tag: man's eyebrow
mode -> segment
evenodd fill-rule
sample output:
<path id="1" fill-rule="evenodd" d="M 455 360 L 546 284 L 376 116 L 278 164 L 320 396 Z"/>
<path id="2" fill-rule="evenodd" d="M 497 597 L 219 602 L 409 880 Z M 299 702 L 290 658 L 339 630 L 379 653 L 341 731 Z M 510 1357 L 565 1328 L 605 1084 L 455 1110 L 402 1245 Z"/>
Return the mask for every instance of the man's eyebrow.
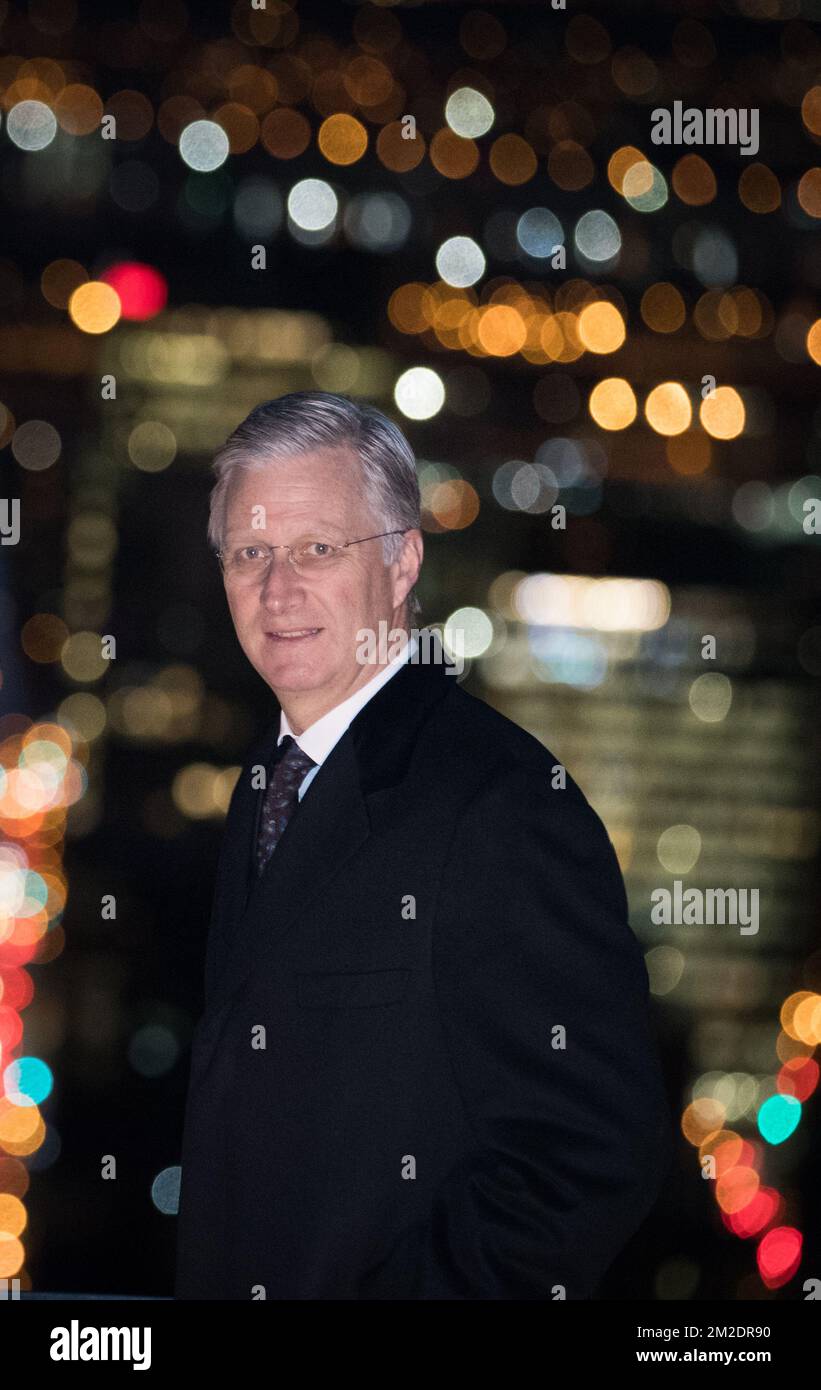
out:
<path id="1" fill-rule="evenodd" d="M 318 524 L 312 525 L 307 525 L 294 537 L 292 543 L 308 538 L 320 538 L 337 536 L 341 539 L 347 535 L 342 528 L 329 523 Z M 253 541 L 261 540 L 268 544 L 272 543 L 268 539 L 268 528 L 255 528 L 249 525 L 245 527 L 228 528 L 225 533 L 225 540 L 236 543 L 247 538 Z"/>
<path id="2" fill-rule="evenodd" d="M 264 533 L 238 530 L 236 531 L 229 531 L 225 533 L 224 544 L 230 543 L 235 545 L 241 543 L 266 542 Z"/>

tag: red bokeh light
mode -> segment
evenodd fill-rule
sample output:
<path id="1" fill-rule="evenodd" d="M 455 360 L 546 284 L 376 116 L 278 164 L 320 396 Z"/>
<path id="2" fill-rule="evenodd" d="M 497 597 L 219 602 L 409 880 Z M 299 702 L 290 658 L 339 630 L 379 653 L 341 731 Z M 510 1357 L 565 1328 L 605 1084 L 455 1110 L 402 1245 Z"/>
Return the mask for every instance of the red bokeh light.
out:
<path id="1" fill-rule="evenodd" d="M 804 1103 L 817 1087 L 819 1078 L 819 1065 L 813 1057 L 796 1057 L 786 1062 L 779 1071 L 776 1082 L 778 1092 L 792 1096 Z"/>
<path id="2" fill-rule="evenodd" d="M 20 1012 L 30 1003 L 34 992 L 33 980 L 30 974 L 22 969 L 11 966 L 4 968 L 0 965 L 0 1000 L 7 1007 Z"/>
<path id="3" fill-rule="evenodd" d="M 120 298 L 123 318 L 138 321 L 147 320 L 157 315 L 165 307 L 168 296 L 168 286 L 164 276 L 151 266 L 138 262 L 123 262 L 110 266 L 99 278 L 113 288 Z"/>
<path id="4" fill-rule="evenodd" d="M 768 1288 L 781 1287 L 793 1277 L 800 1263 L 803 1239 L 801 1233 L 795 1227 L 781 1226 L 769 1231 L 760 1241 L 757 1252 L 757 1260 L 761 1278 Z"/>
<path id="5" fill-rule="evenodd" d="M 726 1227 L 739 1238 L 749 1238 L 759 1234 L 774 1220 L 778 1218 L 783 1204 L 779 1193 L 773 1188 L 765 1187 L 758 1190 L 747 1205 L 735 1212 L 722 1212 L 722 1218 Z"/>
<path id="6" fill-rule="evenodd" d="M 4 1005 L 0 1005 L 0 1049 L 2 1049 L 2 1056 L 8 1059 L 8 1054 L 12 1053 L 19 1043 L 22 1037 L 23 1028 L 22 1021 L 16 1010 Z"/>

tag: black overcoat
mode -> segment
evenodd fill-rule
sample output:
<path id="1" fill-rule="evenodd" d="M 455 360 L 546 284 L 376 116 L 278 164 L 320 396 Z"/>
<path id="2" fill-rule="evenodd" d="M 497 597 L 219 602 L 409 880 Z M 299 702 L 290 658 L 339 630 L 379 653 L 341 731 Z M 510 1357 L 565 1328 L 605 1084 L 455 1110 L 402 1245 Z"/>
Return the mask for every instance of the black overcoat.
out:
<path id="1" fill-rule="evenodd" d="M 250 870 L 260 796 L 251 772 L 270 760 L 279 731 L 278 706 L 270 730 L 250 751 L 232 796 L 220 857 L 206 960 L 205 1010 L 194 1034 L 184 1128 L 175 1297 L 186 1299 L 585 1299 L 646 1215 L 670 1167 L 673 1134 L 648 1007 L 648 981 L 642 951 L 629 925 L 622 877 L 606 830 L 576 785 L 540 742 L 461 687 L 440 664 L 408 664 L 363 707 L 315 776 L 260 880 Z"/>

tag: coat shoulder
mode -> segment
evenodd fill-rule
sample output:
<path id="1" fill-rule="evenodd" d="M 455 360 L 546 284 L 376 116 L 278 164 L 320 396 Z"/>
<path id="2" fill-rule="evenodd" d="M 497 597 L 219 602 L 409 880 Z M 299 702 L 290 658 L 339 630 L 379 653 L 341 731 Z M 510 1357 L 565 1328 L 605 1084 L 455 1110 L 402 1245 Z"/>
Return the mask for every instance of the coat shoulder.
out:
<path id="1" fill-rule="evenodd" d="M 507 768 L 515 768 L 523 773 L 529 772 L 539 778 L 550 777 L 561 761 L 541 741 L 482 699 L 455 684 L 449 698 L 440 706 L 439 733 L 462 758 L 483 769 L 486 776 L 501 773 Z"/>
<path id="2" fill-rule="evenodd" d="M 487 854 L 489 830 L 495 842 L 522 844 L 527 834 L 535 856 L 549 857 L 553 874 L 572 864 L 587 884 L 595 884 L 624 923 L 627 919 L 627 901 L 620 865 L 606 825 L 561 760 L 541 741 L 482 700 L 456 686 L 441 712 L 451 767 L 458 762 L 469 771 L 463 773 L 463 841 L 460 854 L 472 843 L 476 852 Z"/>
<path id="3" fill-rule="evenodd" d="M 610 856 L 613 848 L 603 821 L 560 758 L 545 744 L 480 698 L 455 685 L 448 698 L 442 702 L 432 723 L 433 747 L 442 774 L 460 788 L 463 808 L 471 803 L 502 819 L 515 809 L 518 816 L 523 811 L 540 823 L 561 821 L 568 835 L 578 834 Z"/>

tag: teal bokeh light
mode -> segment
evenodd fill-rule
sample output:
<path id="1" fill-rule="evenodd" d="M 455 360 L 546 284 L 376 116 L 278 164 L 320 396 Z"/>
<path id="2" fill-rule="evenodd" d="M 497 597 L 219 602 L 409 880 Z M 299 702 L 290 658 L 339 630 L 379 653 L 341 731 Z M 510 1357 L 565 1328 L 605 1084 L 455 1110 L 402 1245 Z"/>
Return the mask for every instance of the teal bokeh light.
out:
<path id="1" fill-rule="evenodd" d="M 770 1097 L 759 1109 L 757 1120 L 760 1133 L 766 1141 L 772 1144 L 779 1144 L 791 1136 L 800 1121 L 802 1108 L 801 1104 L 794 1096 L 779 1094 Z"/>
<path id="2" fill-rule="evenodd" d="M 3 1077 L 6 1094 L 13 1104 L 20 1106 L 38 1105 L 50 1094 L 53 1084 L 53 1075 L 47 1064 L 37 1057 L 24 1057 L 13 1060 L 5 1069 Z"/>

